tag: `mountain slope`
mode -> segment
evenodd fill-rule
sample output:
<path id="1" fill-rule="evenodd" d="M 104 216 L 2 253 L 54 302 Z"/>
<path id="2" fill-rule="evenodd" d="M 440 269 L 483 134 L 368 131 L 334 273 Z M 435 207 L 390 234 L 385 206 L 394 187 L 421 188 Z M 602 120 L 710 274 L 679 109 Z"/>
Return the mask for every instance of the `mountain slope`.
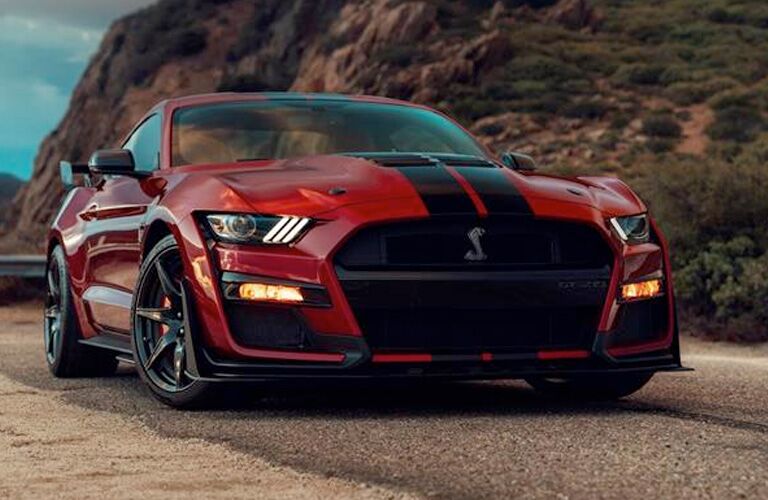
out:
<path id="1" fill-rule="evenodd" d="M 682 304 L 718 326 L 738 316 L 736 330 L 745 331 L 744 324 L 755 325 L 756 337 L 768 336 L 768 285 L 768 228 L 767 173 L 768 144 L 768 7 L 763 0 L 502 0 L 410 0 L 166 0 L 116 22 L 109 30 L 74 93 L 68 113 L 41 145 L 31 183 L 24 187 L 10 214 L 19 229 L 3 243 L 18 249 L 39 250 L 45 246 L 44 234 L 61 196 L 56 165 L 63 159 L 84 161 L 94 149 L 117 145 L 130 126 L 155 102 L 171 96 L 218 91 L 295 90 L 378 94 L 424 102 L 453 114 L 496 150 L 515 149 L 533 154 L 545 168 L 574 172 L 600 172 L 623 176 L 648 199 L 673 244 L 676 267 L 685 278 L 678 289 Z M 706 267 L 713 259 L 699 261 L 703 252 L 713 252 L 729 272 Z"/>
<path id="2" fill-rule="evenodd" d="M 745 130 L 734 130 L 732 110 L 746 92 L 757 92 L 764 101 L 765 53 L 752 45 L 768 40 L 760 20 L 760 2 L 740 2 L 732 9 L 690 0 L 665 1 L 666 16 L 658 17 L 659 3 L 573 0 L 446 1 L 347 0 L 166 0 L 114 23 L 75 91 L 67 115 L 41 146 L 33 178 L 15 209 L 22 227 L 30 228 L 26 246 L 40 246 L 44 228 L 57 205 L 56 166 L 60 159 L 83 160 L 96 148 L 115 145 L 136 119 L 153 103 L 170 96 L 221 90 L 292 90 L 382 94 L 432 104 L 455 114 L 497 149 L 513 147 L 536 155 L 544 164 L 596 165 L 616 170 L 641 156 L 676 149 L 702 155 L 711 142 L 706 133 L 717 118 L 716 139 L 753 140 L 763 125 L 762 116 L 751 109 Z M 722 99 L 715 112 L 702 102 L 717 93 Z"/>

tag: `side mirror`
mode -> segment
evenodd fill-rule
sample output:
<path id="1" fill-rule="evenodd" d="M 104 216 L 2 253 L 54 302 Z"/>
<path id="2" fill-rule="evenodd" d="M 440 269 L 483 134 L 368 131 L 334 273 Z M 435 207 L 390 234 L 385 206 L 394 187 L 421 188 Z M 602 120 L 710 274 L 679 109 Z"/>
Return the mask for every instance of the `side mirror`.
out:
<path id="1" fill-rule="evenodd" d="M 66 191 L 68 191 L 78 186 L 75 175 L 83 175 L 85 178 L 85 185 L 90 187 L 90 171 L 88 166 L 84 164 L 77 164 L 65 161 L 60 161 L 60 177 Z"/>
<path id="2" fill-rule="evenodd" d="M 88 166 L 91 173 L 95 175 L 111 175 L 135 177 L 140 178 L 147 177 L 150 173 L 136 171 L 133 155 L 130 150 L 118 149 L 113 150 L 99 150 L 93 153 L 89 161 Z"/>
<path id="3" fill-rule="evenodd" d="M 522 171 L 535 171 L 537 167 L 534 159 L 528 155 L 516 152 L 507 152 L 502 154 L 500 158 L 502 163 L 507 167 L 513 170 Z"/>

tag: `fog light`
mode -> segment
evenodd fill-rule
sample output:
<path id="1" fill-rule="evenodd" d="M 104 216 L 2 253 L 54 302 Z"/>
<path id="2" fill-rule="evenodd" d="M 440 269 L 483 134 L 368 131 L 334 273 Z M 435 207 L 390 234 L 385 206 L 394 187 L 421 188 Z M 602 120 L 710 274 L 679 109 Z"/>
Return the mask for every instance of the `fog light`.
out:
<path id="1" fill-rule="evenodd" d="M 239 298 L 244 300 L 259 301 L 287 302 L 292 303 L 303 302 L 304 298 L 301 289 L 298 287 L 280 285 L 257 283 L 245 283 L 238 286 L 238 292 Z"/>
<path id="2" fill-rule="evenodd" d="M 662 293 L 662 279 L 653 279 L 645 281 L 623 285 L 621 289 L 621 299 L 626 300 L 646 299 L 660 296 Z"/>

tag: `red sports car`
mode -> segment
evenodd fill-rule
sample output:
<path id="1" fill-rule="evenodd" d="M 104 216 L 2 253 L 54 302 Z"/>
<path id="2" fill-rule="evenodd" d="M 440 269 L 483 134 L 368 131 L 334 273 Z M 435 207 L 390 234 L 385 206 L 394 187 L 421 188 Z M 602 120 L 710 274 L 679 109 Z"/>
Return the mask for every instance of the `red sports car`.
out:
<path id="1" fill-rule="evenodd" d="M 429 108 L 386 98 L 282 93 L 228 94 L 182 97 L 157 104 L 137 125 L 118 149 L 94 152 L 87 166 L 62 162 L 62 177 L 69 190 L 50 232 L 45 347 L 48 364 L 57 377 L 112 374 L 119 360 L 135 363 L 140 376 L 159 400 L 177 407 L 199 406 L 209 400 L 222 383 L 280 380 L 448 378 L 467 379 L 523 378 L 541 392 L 592 398 L 617 398 L 638 390 L 658 371 L 681 370 L 669 259 L 664 240 L 642 201 L 621 181 L 606 177 L 563 178 L 534 172 L 531 159 L 513 152 L 496 156 L 451 119 Z"/>

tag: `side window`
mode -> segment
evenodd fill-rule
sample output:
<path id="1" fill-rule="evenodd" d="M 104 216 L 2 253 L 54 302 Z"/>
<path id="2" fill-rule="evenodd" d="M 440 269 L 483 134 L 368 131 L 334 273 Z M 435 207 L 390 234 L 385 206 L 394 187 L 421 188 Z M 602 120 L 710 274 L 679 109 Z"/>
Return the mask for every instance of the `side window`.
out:
<path id="1" fill-rule="evenodd" d="M 159 115 L 154 115 L 144 121 L 140 127 L 135 131 L 124 145 L 123 148 L 131 151 L 134 157 L 137 171 L 153 171 L 159 168 L 159 158 L 161 139 L 161 119 Z"/>

